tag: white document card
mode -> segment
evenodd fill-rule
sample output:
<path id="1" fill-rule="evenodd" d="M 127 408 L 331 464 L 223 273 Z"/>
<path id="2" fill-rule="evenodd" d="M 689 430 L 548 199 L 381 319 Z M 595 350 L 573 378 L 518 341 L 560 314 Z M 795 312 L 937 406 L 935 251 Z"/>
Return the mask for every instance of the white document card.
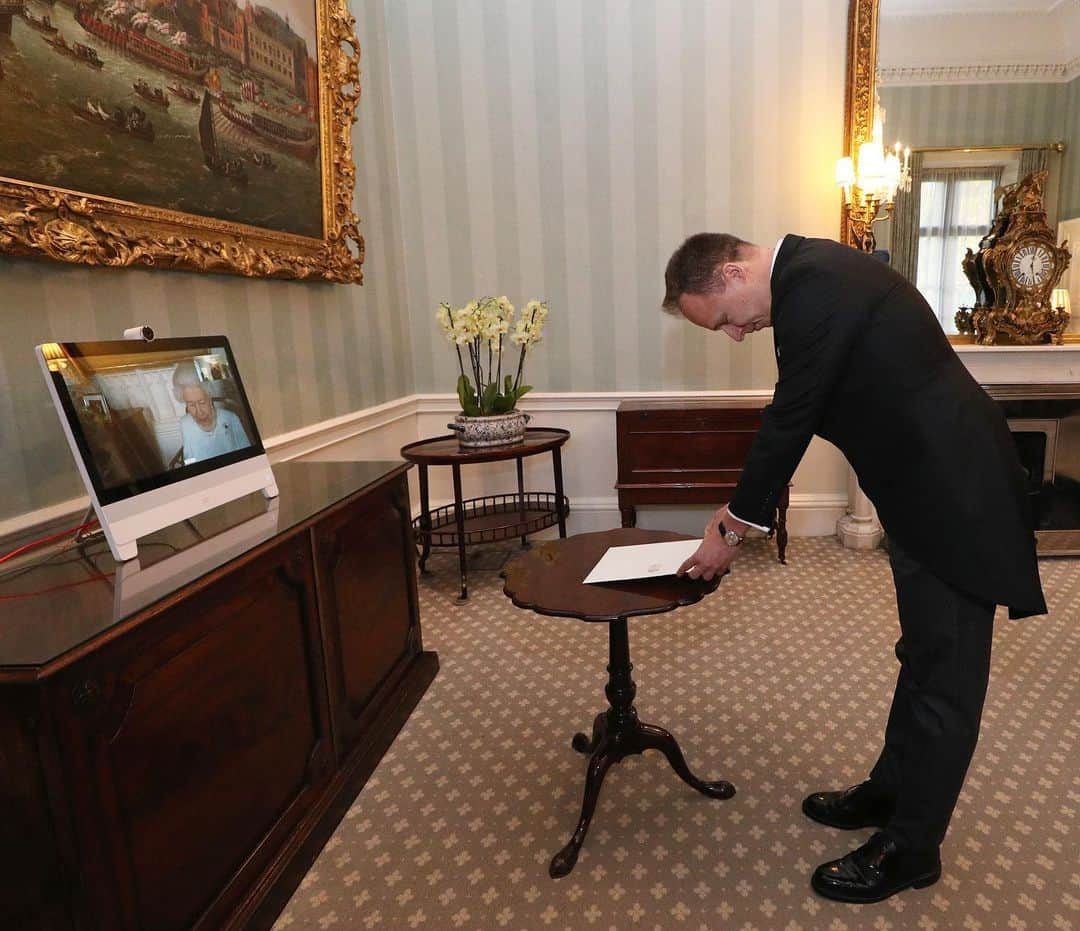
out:
<path id="1" fill-rule="evenodd" d="M 701 538 L 646 544 L 610 547 L 584 580 L 586 584 L 650 578 L 674 575 L 685 560 L 695 552 L 702 542 Z"/>

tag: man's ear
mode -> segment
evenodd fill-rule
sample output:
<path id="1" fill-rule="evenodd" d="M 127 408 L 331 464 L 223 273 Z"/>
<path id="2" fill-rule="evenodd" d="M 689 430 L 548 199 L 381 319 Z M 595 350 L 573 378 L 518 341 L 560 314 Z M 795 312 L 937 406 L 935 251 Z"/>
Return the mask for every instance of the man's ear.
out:
<path id="1" fill-rule="evenodd" d="M 722 276 L 726 284 L 734 283 L 745 284 L 745 280 L 746 270 L 744 265 L 738 262 L 733 261 L 724 263 L 721 270 Z"/>

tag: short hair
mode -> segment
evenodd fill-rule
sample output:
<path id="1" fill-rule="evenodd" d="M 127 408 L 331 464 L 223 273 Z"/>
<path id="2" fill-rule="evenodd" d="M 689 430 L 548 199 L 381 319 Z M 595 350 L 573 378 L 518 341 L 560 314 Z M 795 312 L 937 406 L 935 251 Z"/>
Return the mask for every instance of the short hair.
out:
<path id="1" fill-rule="evenodd" d="M 192 361 L 182 361 L 176 365 L 172 375 L 173 391 L 175 399 L 180 403 L 184 403 L 182 392 L 184 387 L 197 387 L 201 389 L 209 400 L 213 400 L 212 394 L 200 378 Z"/>
<path id="2" fill-rule="evenodd" d="M 684 294 L 707 294 L 724 290 L 724 284 L 720 269 L 723 264 L 738 260 L 740 251 L 750 243 L 730 234 L 708 233 L 698 233 L 687 238 L 675 251 L 670 258 L 665 271 L 665 281 L 666 291 L 662 306 L 667 311 L 677 314 L 679 297 Z"/>

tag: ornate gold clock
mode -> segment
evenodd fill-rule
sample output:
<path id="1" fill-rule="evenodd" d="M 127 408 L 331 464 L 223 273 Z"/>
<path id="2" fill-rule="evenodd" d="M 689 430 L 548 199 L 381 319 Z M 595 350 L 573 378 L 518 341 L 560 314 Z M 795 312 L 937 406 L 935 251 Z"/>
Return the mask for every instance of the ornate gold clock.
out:
<path id="1" fill-rule="evenodd" d="M 981 242 L 978 254 L 970 251 L 964 261 L 964 269 L 976 292 L 976 306 L 957 314 L 957 329 L 975 336 L 976 342 L 987 345 L 1004 342 L 1034 344 L 1047 342 L 1062 343 L 1069 316 L 1067 309 L 1053 307 L 1051 294 L 1071 261 L 1067 242 L 1057 246 L 1053 231 L 1048 226 L 1043 205 L 1043 188 L 1048 174 L 1045 170 L 1029 175 L 1016 184 L 1002 189 L 1002 206 L 989 235 Z"/>

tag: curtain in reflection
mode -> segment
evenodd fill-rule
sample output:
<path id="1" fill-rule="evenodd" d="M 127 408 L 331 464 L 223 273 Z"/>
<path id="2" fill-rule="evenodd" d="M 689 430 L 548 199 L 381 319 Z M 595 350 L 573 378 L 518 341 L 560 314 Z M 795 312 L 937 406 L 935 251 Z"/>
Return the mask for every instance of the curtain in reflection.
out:
<path id="1" fill-rule="evenodd" d="M 910 282 L 916 282 L 919 239 L 920 198 L 924 156 L 922 152 L 913 152 L 910 160 L 911 180 L 911 190 L 907 192 L 901 191 L 897 192 L 891 225 L 891 265 Z"/>
<path id="2" fill-rule="evenodd" d="M 923 172 L 920 186 L 919 227 L 916 280 L 918 287 L 933 308 L 947 333 L 956 333 L 954 315 L 961 306 L 972 306 L 975 296 L 961 266 L 968 247 L 977 252 L 980 239 L 988 232 L 994 216 L 995 200 L 994 194 L 1004 170 L 999 166 L 970 168 L 929 169 Z"/>
<path id="3" fill-rule="evenodd" d="M 1049 150 L 1045 148 L 1026 148 L 1021 151 L 1019 174 L 1019 178 L 1023 179 L 1030 173 L 1047 169 L 1049 160 Z"/>

